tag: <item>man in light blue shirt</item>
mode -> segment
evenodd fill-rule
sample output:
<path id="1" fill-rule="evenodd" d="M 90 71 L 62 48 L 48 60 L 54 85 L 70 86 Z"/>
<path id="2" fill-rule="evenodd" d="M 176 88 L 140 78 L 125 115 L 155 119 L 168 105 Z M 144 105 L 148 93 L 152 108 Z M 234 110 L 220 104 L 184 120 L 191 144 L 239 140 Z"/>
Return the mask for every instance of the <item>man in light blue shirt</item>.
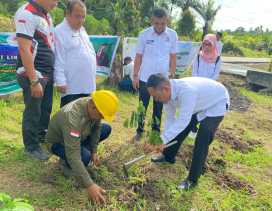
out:
<path id="1" fill-rule="evenodd" d="M 182 143 L 188 135 L 194 125 L 199 122 L 200 126 L 196 136 L 195 145 L 193 153 L 193 157 L 189 175 L 181 184 L 178 188 L 187 190 L 196 185 L 199 178 L 203 171 L 203 167 L 207 158 L 209 146 L 213 140 L 215 132 L 229 107 L 229 95 L 227 89 L 220 83 L 207 78 L 196 77 L 192 77 L 170 80 L 161 74 L 155 74 L 150 76 L 147 82 L 147 88 L 150 95 L 156 100 L 163 103 L 166 114 L 164 125 L 164 131 L 161 135 L 164 144 L 161 146 L 162 154 L 152 158 L 152 162 L 164 162 L 175 163 L 175 158 Z M 178 143 L 170 147 L 165 148 L 163 145 L 174 141 L 178 141 Z"/>

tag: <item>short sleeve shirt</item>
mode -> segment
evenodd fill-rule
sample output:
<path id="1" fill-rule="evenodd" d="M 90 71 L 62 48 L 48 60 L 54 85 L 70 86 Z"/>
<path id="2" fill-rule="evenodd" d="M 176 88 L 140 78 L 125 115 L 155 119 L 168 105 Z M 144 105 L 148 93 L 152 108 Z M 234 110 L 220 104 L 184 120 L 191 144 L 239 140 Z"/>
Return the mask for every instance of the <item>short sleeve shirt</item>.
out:
<path id="1" fill-rule="evenodd" d="M 178 40 L 177 33 L 173 30 L 167 27 L 166 30 L 160 34 L 156 33 L 153 27 L 150 27 L 140 33 L 137 46 L 136 53 L 141 54 L 142 56 L 142 63 L 140 69 L 140 80 L 146 82 L 149 76 L 157 73 L 161 73 L 168 77 L 170 58 L 170 54 L 176 54 L 177 50 L 177 42 Z"/>
<path id="2" fill-rule="evenodd" d="M 53 26 L 52 19 L 50 15 L 47 11 L 34 1 L 30 1 L 30 2 L 26 4 L 19 8 L 15 15 L 16 36 L 27 39 L 32 40 L 32 44 L 31 51 L 33 55 L 34 65 L 36 70 L 42 73 L 49 74 L 53 74 L 54 64 L 54 45 Z M 23 65 L 20 55 L 18 55 L 17 69 L 24 66 Z"/>

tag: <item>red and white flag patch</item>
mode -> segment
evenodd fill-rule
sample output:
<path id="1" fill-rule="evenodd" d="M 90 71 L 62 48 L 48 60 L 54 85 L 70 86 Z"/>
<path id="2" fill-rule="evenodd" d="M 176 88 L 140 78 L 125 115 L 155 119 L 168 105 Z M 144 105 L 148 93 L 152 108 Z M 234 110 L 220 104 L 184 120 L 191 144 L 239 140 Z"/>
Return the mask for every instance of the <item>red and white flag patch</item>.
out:
<path id="1" fill-rule="evenodd" d="M 80 131 L 79 131 L 72 129 L 71 128 L 70 134 L 72 137 L 79 138 L 80 136 Z"/>

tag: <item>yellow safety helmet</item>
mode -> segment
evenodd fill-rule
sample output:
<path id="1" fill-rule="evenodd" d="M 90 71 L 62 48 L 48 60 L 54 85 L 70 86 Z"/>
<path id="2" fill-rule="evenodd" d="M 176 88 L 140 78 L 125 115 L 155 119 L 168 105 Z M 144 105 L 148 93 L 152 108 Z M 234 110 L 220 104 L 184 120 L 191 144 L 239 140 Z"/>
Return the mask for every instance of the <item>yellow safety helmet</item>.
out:
<path id="1" fill-rule="evenodd" d="M 105 120 L 110 122 L 113 120 L 118 108 L 118 99 L 116 95 L 111 91 L 105 90 L 97 90 L 99 91 L 94 91 L 91 95 L 93 101 L 97 109 L 102 115 Z"/>

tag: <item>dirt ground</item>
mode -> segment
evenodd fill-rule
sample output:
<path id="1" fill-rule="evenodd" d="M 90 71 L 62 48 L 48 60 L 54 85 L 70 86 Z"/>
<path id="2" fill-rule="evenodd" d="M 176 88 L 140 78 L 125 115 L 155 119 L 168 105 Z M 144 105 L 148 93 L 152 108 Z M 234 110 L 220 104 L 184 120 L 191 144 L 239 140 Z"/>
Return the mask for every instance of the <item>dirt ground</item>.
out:
<path id="1" fill-rule="evenodd" d="M 262 146 L 262 143 L 256 140 L 250 140 L 246 142 L 241 139 L 241 138 L 234 135 L 231 131 L 224 129 L 225 130 L 219 129 L 216 133 L 216 138 L 222 142 L 223 143 L 230 145 L 232 149 L 237 150 L 243 153 L 246 153 L 252 151 L 255 147 L 260 146 Z"/>
<path id="2" fill-rule="evenodd" d="M 230 97 L 231 104 L 230 106 L 230 110 L 244 112 L 248 110 L 251 104 L 250 100 L 246 97 L 240 94 L 239 89 L 239 88 L 248 86 L 246 84 L 246 80 L 241 77 L 229 75 L 224 75 L 222 74 L 220 78 L 220 80 L 225 86 L 228 89 Z"/>

